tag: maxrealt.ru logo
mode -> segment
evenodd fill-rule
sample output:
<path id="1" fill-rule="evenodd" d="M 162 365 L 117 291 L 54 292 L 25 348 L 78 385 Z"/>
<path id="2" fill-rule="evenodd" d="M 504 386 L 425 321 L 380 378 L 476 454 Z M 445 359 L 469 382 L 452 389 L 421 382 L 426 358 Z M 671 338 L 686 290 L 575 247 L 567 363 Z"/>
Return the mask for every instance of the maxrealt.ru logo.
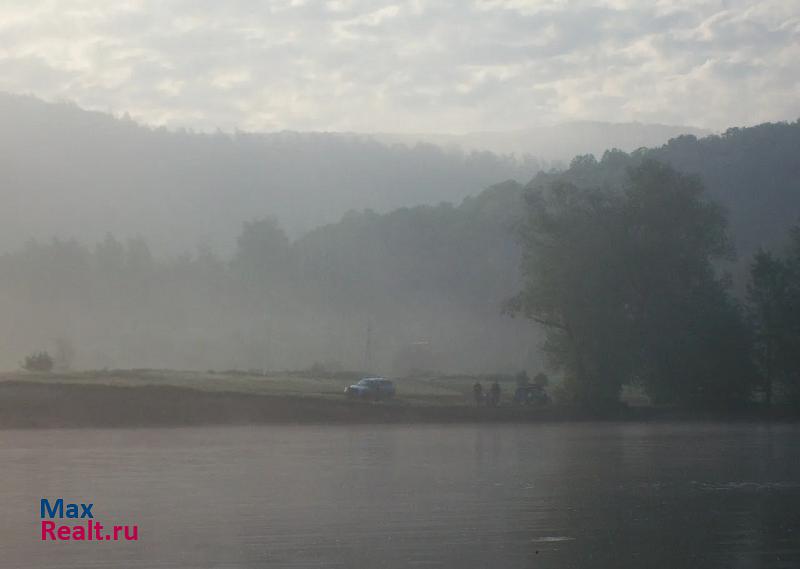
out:
<path id="1" fill-rule="evenodd" d="M 58 498 L 52 502 L 44 497 L 40 502 L 41 536 L 41 541 L 96 541 L 100 542 L 125 540 L 126 541 L 138 541 L 138 525 L 113 525 L 106 530 L 106 526 L 94 519 L 94 503 L 65 503 L 64 498 Z M 58 523 L 53 519 L 64 520 L 86 520 L 72 523 Z"/>

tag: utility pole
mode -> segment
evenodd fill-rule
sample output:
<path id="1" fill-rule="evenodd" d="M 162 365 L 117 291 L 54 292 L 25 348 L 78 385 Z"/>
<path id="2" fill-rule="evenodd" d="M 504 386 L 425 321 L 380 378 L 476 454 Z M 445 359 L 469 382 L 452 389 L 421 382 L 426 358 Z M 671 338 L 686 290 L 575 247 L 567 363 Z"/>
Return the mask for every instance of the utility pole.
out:
<path id="1" fill-rule="evenodd" d="M 368 321 L 366 331 L 366 338 L 364 359 L 365 371 L 367 373 L 372 373 L 372 330 L 371 322 Z"/>

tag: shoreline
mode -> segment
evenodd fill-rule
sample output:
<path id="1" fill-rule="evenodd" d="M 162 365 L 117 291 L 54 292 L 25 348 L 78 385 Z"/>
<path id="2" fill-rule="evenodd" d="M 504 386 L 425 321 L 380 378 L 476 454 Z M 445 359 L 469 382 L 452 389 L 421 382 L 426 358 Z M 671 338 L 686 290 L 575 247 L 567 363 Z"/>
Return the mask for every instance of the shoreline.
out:
<path id="1" fill-rule="evenodd" d="M 752 413 L 732 415 L 678 412 L 652 408 L 622 408 L 617 412 L 599 415 L 559 406 L 540 408 L 505 406 L 494 408 L 479 408 L 465 405 L 425 406 L 397 402 L 375 403 L 309 396 L 249 394 L 223 391 L 211 392 L 185 387 L 149 385 L 143 386 L 111 386 L 105 385 L 3 381 L 0 385 L 0 429 L 180 427 L 202 426 L 299 425 L 521 423 L 607 421 L 642 422 L 677 421 L 784 422 L 798 421 L 797 417 Z"/>

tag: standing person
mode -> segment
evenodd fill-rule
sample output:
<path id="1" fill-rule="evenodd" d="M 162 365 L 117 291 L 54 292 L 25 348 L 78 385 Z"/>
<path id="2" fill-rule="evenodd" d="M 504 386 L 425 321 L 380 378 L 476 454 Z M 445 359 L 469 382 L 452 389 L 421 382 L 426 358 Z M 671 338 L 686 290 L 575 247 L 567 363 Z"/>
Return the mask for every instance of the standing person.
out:
<path id="1" fill-rule="evenodd" d="M 492 406 L 498 406 L 500 401 L 501 389 L 496 379 L 491 386 L 491 402 Z"/>
<path id="2" fill-rule="evenodd" d="M 483 400 L 483 389 L 481 383 L 477 380 L 473 387 L 473 393 L 476 406 L 480 406 Z"/>

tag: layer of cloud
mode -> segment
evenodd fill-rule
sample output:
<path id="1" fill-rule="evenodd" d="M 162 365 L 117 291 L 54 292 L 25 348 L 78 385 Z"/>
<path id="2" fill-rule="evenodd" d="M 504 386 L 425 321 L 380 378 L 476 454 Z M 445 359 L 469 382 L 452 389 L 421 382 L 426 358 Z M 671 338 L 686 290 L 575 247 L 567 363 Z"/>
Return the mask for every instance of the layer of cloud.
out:
<path id="1" fill-rule="evenodd" d="M 640 121 L 696 125 L 715 129 L 800 116 L 800 0 L 722 0 L 637 2 L 632 0 L 581 1 L 467 0 L 346 0 L 316 1 L 174 0 L 80 1 L 24 0 L 0 5 L 0 90 L 37 95 L 50 100 L 70 100 L 88 108 L 128 114 L 146 123 L 199 129 L 404 131 L 445 132 L 510 129 L 570 120 Z"/>

